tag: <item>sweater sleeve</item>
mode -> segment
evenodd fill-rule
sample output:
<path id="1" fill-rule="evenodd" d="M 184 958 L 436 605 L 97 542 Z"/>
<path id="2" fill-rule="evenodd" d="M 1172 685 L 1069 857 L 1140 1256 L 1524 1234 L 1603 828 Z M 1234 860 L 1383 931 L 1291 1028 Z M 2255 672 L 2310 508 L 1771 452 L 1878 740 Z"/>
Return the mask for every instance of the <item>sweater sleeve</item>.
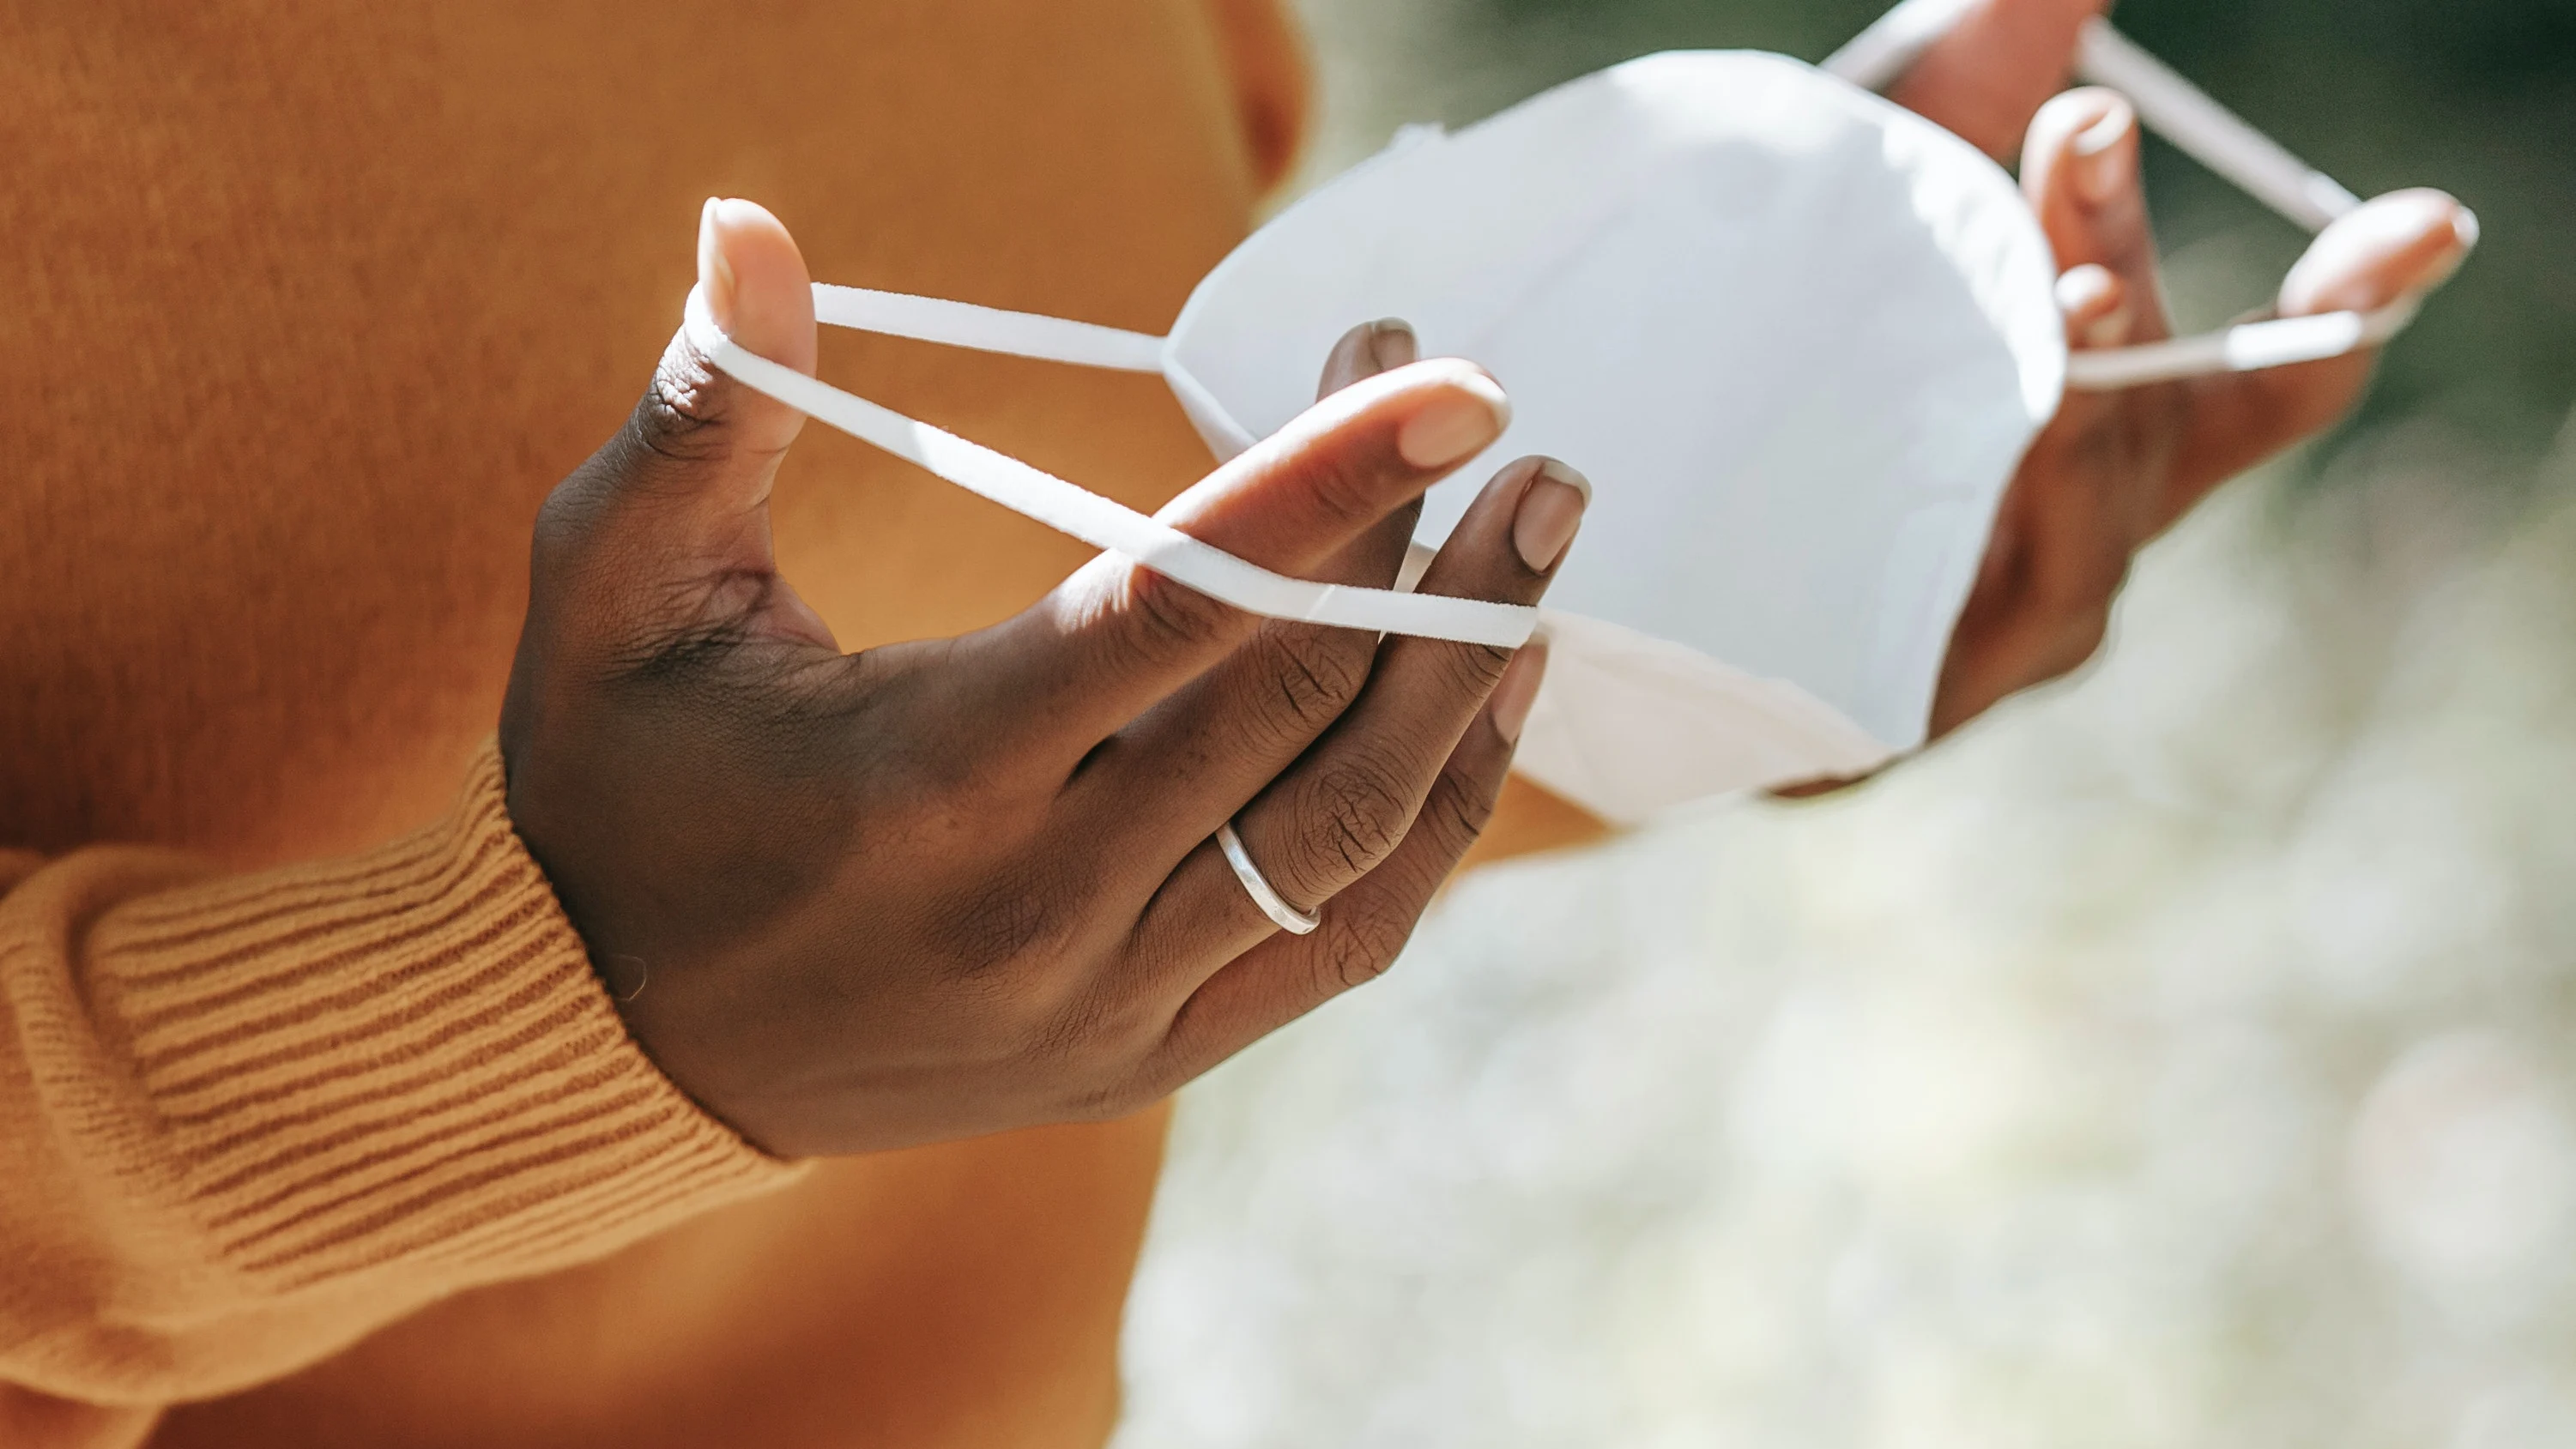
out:
<path id="1" fill-rule="evenodd" d="M 48 864 L 0 853 L 0 1422 L 49 1444 L 119 1443 L 161 1403 L 231 1391 L 299 1368 L 433 1299 L 479 1284 L 583 1262 L 793 1174 L 696 1108 L 631 1042 L 542 875 L 509 826 L 497 752 L 487 748 L 455 810 L 425 832 L 358 859 L 225 878 L 159 850 L 90 849 Z"/>

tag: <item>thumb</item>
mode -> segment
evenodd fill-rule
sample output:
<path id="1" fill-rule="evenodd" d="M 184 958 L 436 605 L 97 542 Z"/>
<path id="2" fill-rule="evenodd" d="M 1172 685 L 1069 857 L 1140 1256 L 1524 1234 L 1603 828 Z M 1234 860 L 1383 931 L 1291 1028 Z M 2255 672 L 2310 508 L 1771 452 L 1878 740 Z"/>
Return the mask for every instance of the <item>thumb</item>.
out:
<path id="1" fill-rule="evenodd" d="M 672 339 L 643 398 L 618 434 L 556 490 L 539 521 L 535 584 L 542 594 L 555 584 L 611 616 L 597 621 L 604 636 L 629 641 L 637 635 L 738 624 L 745 613 L 785 605 L 791 633 L 810 634 L 812 621 L 776 581 L 767 503 L 778 466 L 803 425 L 803 416 L 714 368 L 685 327 Z M 697 246 L 697 300 L 719 329 L 752 352 L 809 374 L 814 370 L 817 340 L 810 281 L 796 244 L 775 216 L 748 200 L 710 199 L 702 210 Z"/>
<path id="2" fill-rule="evenodd" d="M 2375 199 L 2327 227 L 2285 280 L 2276 306 L 2283 317 L 2337 310 L 2372 311 L 2439 286 L 2463 261 L 2479 237 L 2476 217 L 2456 200 L 2435 190 L 2408 190 Z M 2176 466 L 2176 513 L 2203 492 L 2284 447 L 2331 425 L 2357 401 L 2376 363 L 2376 347 L 2346 355 L 2281 367 L 2194 380 L 2190 422 Z"/>
<path id="3" fill-rule="evenodd" d="M 702 210 L 697 247 L 697 289 L 718 329 L 753 353 L 810 375 L 816 365 L 817 332 L 810 280 L 801 254 L 783 224 L 765 208 L 747 200 L 710 198 Z M 713 371 L 684 330 L 673 342 L 653 391 L 674 415 L 669 421 L 689 432 L 721 435 L 702 440 L 701 452 L 719 445 L 730 458 L 755 463 L 765 458 L 771 466 L 802 428 L 802 415 Z"/>

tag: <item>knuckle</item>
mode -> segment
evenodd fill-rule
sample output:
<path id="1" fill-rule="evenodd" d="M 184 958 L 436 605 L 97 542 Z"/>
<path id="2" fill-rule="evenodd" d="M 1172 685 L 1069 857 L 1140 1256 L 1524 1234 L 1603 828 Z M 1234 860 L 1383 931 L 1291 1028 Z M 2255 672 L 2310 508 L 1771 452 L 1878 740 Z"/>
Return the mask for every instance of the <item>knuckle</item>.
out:
<path id="1" fill-rule="evenodd" d="M 1169 1030 L 1169 1016 L 1101 999 L 1096 993 L 1083 996 L 1071 1009 L 1060 1012 L 1037 1033 L 1034 1054 L 1056 1085 L 1052 1113 L 1059 1121 L 1106 1122 L 1130 1116 L 1160 1097 L 1149 1068 Z"/>
<path id="2" fill-rule="evenodd" d="M 2124 585 L 2132 558 L 2123 540 L 2107 537 L 2089 537 L 2034 551 L 2026 577 L 2026 604 L 2052 617 L 2069 620 L 2106 612 L 2110 601 Z"/>
<path id="3" fill-rule="evenodd" d="M 2089 623 L 2106 623 L 2109 603 L 2122 587 L 2127 575 L 2126 557 L 2089 556 L 2074 563 L 2047 589 L 2045 603 L 2051 612 L 2066 621 L 2070 632 Z"/>
<path id="4" fill-rule="evenodd" d="M 2053 612 L 2032 621 L 2032 626 L 1997 656 L 2009 694 L 2059 679 L 2081 668 L 2097 655 L 2108 636 L 2108 610 L 2080 608 Z"/>
<path id="5" fill-rule="evenodd" d="M 1401 915 L 1372 897 L 1335 912 L 1321 960 L 1323 994 L 1329 995 L 1361 986 L 1382 976 L 1391 967 L 1410 938 L 1413 922 L 1411 916 Z"/>
<path id="6" fill-rule="evenodd" d="M 2105 606 L 2082 611 L 2067 621 L 2061 636 L 2059 646 L 2050 662 L 2052 677 L 2074 671 L 2098 654 L 2108 637 L 2109 611 Z"/>
<path id="7" fill-rule="evenodd" d="M 1260 637 L 1258 675 L 1274 684 L 1283 708 L 1282 718 L 1290 727 L 1310 736 L 1332 723 L 1356 697 L 1368 674 L 1369 654 L 1351 647 L 1351 641 L 1336 634 L 1300 626 L 1265 629 Z"/>
<path id="8" fill-rule="evenodd" d="M 1416 827 L 1434 830 L 1433 839 L 1452 857 L 1462 853 L 1478 839 L 1489 826 L 1497 808 L 1495 792 L 1482 787 L 1455 772 L 1445 773 L 1425 805 Z"/>
<path id="9" fill-rule="evenodd" d="M 725 451 L 721 421 L 683 410 L 666 400 L 657 389 L 637 404 L 618 438 L 623 452 L 621 471 L 630 484 L 647 482 L 660 473 L 690 470 L 721 459 Z"/>
<path id="10" fill-rule="evenodd" d="M 725 393 L 714 372 L 684 337 L 675 339 L 658 364 L 650 386 L 627 422 L 626 433 L 632 444 L 647 455 L 682 465 L 706 462 L 724 453 Z"/>
<path id="11" fill-rule="evenodd" d="M 995 829 L 1020 829 L 1023 823 L 1014 810 L 1026 797 L 978 752 L 962 748 L 940 728 L 939 718 L 918 705 L 898 708 L 835 680 L 823 679 L 813 688 L 829 711 L 817 711 L 842 742 L 860 736 L 875 799 L 912 837 L 939 850 L 966 853 L 991 847 Z M 1030 873 L 1010 872 L 993 886 L 994 899 L 1042 899 Z"/>
<path id="12" fill-rule="evenodd" d="M 1373 867 L 1401 843 L 1413 811 L 1393 765 L 1370 752 L 1355 753 L 1324 771 L 1314 786 L 1303 862 L 1319 884 L 1337 876 L 1346 880 Z"/>
<path id="13" fill-rule="evenodd" d="M 1142 650 L 1151 661 L 1185 657 L 1221 635 L 1233 608 L 1150 569 L 1139 566 L 1130 570 L 1126 587 L 1125 611 L 1138 627 L 1128 632 L 1134 646 Z"/>
<path id="14" fill-rule="evenodd" d="M 1352 530 L 1373 522 L 1388 510 L 1391 470 L 1353 436 L 1331 433 L 1309 439 L 1288 453 L 1281 466 L 1287 484 L 1308 500 L 1316 515 L 1330 526 Z"/>
<path id="15" fill-rule="evenodd" d="M 1498 685 L 1513 656 L 1513 651 L 1486 645 L 1468 644 L 1450 644 L 1441 651 L 1448 687 L 1462 696 L 1481 699 Z"/>
<path id="16" fill-rule="evenodd" d="M 1103 1124 L 1122 1120 L 1143 1110 L 1161 1097 L 1149 1085 L 1122 1077 L 1077 1089 L 1066 1101 L 1061 1111 L 1065 1121 L 1083 1124 Z"/>
<path id="17" fill-rule="evenodd" d="M 1065 959 L 1072 951 L 1081 925 L 1079 912 L 1065 910 L 1052 893 L 1012 871 L 1005 878 L 964 898 L 953 912 L 947 941 L 953 970 L 963 980 L 999 983 L 1051 976 L 1047 968 Z"/>

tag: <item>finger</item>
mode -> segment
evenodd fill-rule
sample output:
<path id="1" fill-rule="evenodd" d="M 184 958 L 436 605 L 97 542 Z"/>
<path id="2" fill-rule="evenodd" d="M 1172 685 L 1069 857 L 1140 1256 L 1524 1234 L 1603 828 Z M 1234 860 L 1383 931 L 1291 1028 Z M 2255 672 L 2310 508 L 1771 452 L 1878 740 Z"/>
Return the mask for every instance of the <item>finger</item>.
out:
<path id="1" fill-rule="evenodd" d="M 1418 340 L 1409 324 L 1400 319 L 1389 318 L 1355 326 L 1338 341 L 1328 357 L 1317 389 L 1319 401 L 1370 377 L 1406 366 L 1418 360 Z"/>
<path id="2" fill-rule="evenodd" d="M 1418 340 L 1408 323 L 1392 318 L 1356 326 L 1343 336 L 1329 356 L 1317 389 L 1319 402 L 1369 378 L 1410 365 L 1419 359 Z M 1385 588 L 1395 579 L 1420 513 L 1419 497 L 1394 511 L 1374 529 L 1364 533 L 1312 576 L 1321 581 Z M 1295 627 L 1270 620 L 1280 627 Z"/>
<path id="3" fill-rule="evenodd" d="M 1224 802 L 1230 808 L 1279 771 L 1355 699 L 1378 650 L 1378 639 L 1367 632 L 1264 619 L 1248 641 L 1150 710 L 1086 762 L 1091 794 L 1112 796 L 1129 787 L 1130 759 L 1154 775 L 1157 797 L 1171 800 L 1192 765 L 1226 761 L 1228 780 L 1248 767 L 1257 772 Z M 1418 497 L 1363 534 L 1312 576 L 1321 581 L 1387 588 L 1398 578 L 1421 510 Z M 1412 363 L 1417 344 L 1407 324 L 1385 320 L 1355 328 L 1338 343 L 1324 370 L 1318 393 L 1325 398 L 1378 372 Z M 1232 702 L 1248 697 L 1265 700 L 1275 718 L 1252 732 L 1230 717 Z M 1204 827 L 1183 826 L 1184 842 L 1206 833 Z"/>
<path id="4" fill-rule="evenodd" d="M 2022 185 L 2062 269 L 2098 265 L 2119 282 L 2124 327 L 2099 329 L 2089 346 L 2116 346 L 2160 340 L 2171 335 L 2159 284 L 2156 252 L 2139 169 L 2140 134 L 2134 107 L 2114 92 L 2091 87 L 2058 96 L 2043 106 L 2031 126 L 2023 162 Z"/>
<path id="5" fill-rule="evenodd" d="M 2284 317 L 2344 310 L 2371 312 L 2439 286 L 2459 267 L 2478 240 L 2475 215 L 2441 191 L 2411 190 L 2380 197 L 2338 220 L 2320 235 L 2283 284 L 2277 308 Z M 2159 526 L 2181 515 L 2217 484 L 2334 422 L 2356 401 L 2376 362 L 2376 348 L 2318 362 L 2198 379 L 2190 386 L 2188 423 Z"/>
<path id="6" fill-rule="evenodd" d="M 619 433 L 550 497 L 537 533 L 537 569 L 541 588 L 557 573 L 613 634 L 697 625 L 716 615 L 767 607 L 797 614 L 796 627 L 822 628 L 776 584 L 767 505 L 778 464 L 802 427 L 802 415 L 713 369 L 685 330 L 672 340 L 643 399 Z M 710 200 L 701 211 L 698 245 L 698 289 L 717 325 L 754 352 L 811 373 L 817 346 L 810 282 L 795 243 L 773 214 L 746 200 Z"/>
<path id="7" fill-rule="evenodd" d="M 1185 1000 L 1152 1067 L 1166 1092 L 1340 993 L 1381 975 L 1397 957 L 1425 909 L 1491 820 L 1516 744 L 1545 674 L 1546 645 L 1535 641 L 1518 652 L 1478 718 L 1451 751 L 1412 828 L 1385 861 L 1339 894 L 1323 914 L 1323 925 L 1307 936 L 1272 933 L 1208 977 Z"/>
<path id="8" fill-rule="evenodd" d="M 1438 358 L 1371 378 L 1333 395 L 1175 500 L 1158 518 L 1256 565 L 1309 578 L 1499 436 L 1509 421 L 1508 401 L 1489 375 L 1469 362 Z M 963 643 L 991 661 L 989 713 L 998 747 L 1035 764 L 1067 769 L 1098 743 L 1253 636 L 1263 621 L 1115 555 L 1102 555 L 1020 617 Z"/>
<path id="9" fill-rule="evenodd" d="M 2118 346 L 2129 335 L 2132 324 L 2128 289 L 2116 274 L 2097 263 L 2085 263 L 2060 275 L 2055 290 L 2070 349 L 2079 349 Z"/>
<path id="10" fill-rule="evenodd" d="M 2082 25 L 2105 10 L 2108 0 L 1985 0 L 1975 5 L 1889 89 L 1891 99 L 1959 135 L 1998 160 L 2011 157 L 2043 103 L 2065 86 L 2073 71 Z"/>
<path id="11" fill-rule="evenodd" d="M 1233 814 L 1244 843 L 1276 891 L 1293 909 L 1312 912 L 1381 864 L 1403 841 L 1442 769 L 1509 664 L 1512 651 L 1419 638 L 1388 638 L 1359 700 L 1284 772 L 1271 780 L 1251 750 L 1216 752 L 1186 785 L 1188 810 L 1171 794 L 1155 828 L 1189 830 L 1171 844 L 1192 842 Z M 1422 580 L 1423 592 L 1534 604 L 1545 592 L 1573 539 L 1591 490 L 1580 474 L 1553 459 L 1526 459 L 1501 473 L 1462 520 Z M 1140 958 L 1151 963 L 1227 960 L 1273 926 L 1253 907 L 1222 854 L 1203 842 L 1184 859 L 1139 923 Z M 1263 718 L 1268 704 L 1259 694 L 1232 702 L 1235 720 Z M 1151 758 L 1140 752 L 1127 768 L 1151 768 Z"/>
<path id="12" fill-rule="evenodd" d="M 2277 304 L 2283 316 L 2305 316 L 2341 310 L 2372 311 L 2407 295 L 2419 295 L 2443 284 L 2457 269 L 2479 238 L 2476 216 L 2449 195 L 2433 189 L 2410 189 L 2376 198 L 2334 222 L 2318 238 L 2286 277 Z"/>

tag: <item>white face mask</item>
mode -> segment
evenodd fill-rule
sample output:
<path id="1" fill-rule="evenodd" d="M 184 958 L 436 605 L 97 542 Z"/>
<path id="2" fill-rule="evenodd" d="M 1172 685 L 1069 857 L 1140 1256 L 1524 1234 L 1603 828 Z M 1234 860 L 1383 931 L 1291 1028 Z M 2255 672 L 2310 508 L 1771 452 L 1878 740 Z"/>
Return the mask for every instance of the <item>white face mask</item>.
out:
<path id="1" fill-rule="evenodd" d="M 1502 459 L 1532 452 L 1565 457 L 1596 482 L 1582 535 L 1551 591 L 1549 673 L 1519 746 L 1518 771 L 1614 823 L 1713 793 L 1865 771 L 1921 743 L 1948 637 L 1982 559 L 1999 494 L 2067 386 L 2100 388 L 2334 355 L 2389 335 L 2406 311 L 2257 323 L 2205 338 L 2068 357 L 2048 244 L 2010 177 L 1958 138 L 1829 73 L 1768 54 L 1676 53 L 1649 57 L 1567 84 L 1453 136 L 1421 130 L 1287 209 L 1200 283 L 1168 338 L 901 295 L 817 285 L 817 317 L 830 325 L 1163 376 L 1213 448 L 1232 457 L 1309 406 L 1318 362 L 1354 321 L 1393 315 L 1415 326 L 1425 355 L 1460 355 L 1490 368 L 1513 398 L 1514 423 L 1493 451 L 1430 493 L 1419 541 L 1436 543 Z M 752 387 L 1054 527 L 1256 613 L 1376 630 L 1517 646 L 1541 620 L 1534 609 L 1294 581 L 1255 567 L 1101 497 L 752 355 L 721 335 L 693 296 L 689 323 L 713 363 Z M 2148 121 L 2315 226 L 2353 203 L 2096 22 L 2086 67 L 2129 93 Z M 1914 0 L 1827 65 L 1873 85 L 1896 73 L 1963 0 Z"/>

